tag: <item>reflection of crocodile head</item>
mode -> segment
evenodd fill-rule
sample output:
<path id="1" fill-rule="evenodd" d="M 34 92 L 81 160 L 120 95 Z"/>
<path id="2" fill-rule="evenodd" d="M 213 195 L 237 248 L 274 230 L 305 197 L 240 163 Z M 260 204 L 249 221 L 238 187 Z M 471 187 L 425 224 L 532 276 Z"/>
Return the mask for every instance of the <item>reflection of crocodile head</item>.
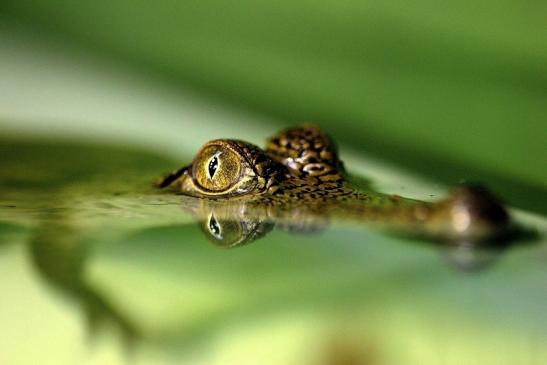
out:
<path id="1" fill-rule="evenodd" d="M 218 247 L 231 248 L 249 243 L 262 237 L 272 230 L 274 226 L 274 222 L 269 219 L 267 210 L 261 209 L 254 209 L 248 206 L 243 202 L 222 202 L 186 197 L 182 199 L 184 209 L 192 215 L 196 220 L 200 229 L 208 240 Z"/>
<path id="2" fill-rule="evenodd" d="M 258 207 L 245 200 L 220 201 L 187 197 L 182 198 L 184 208 L 194 216 L 206 238 L 215 245 L 224 248 L 235 248 L 261 239 L 275 228 L 293 234 L 312 234 L 322 230 L 329 224 L 328 215 L 320 214 L 316 211 L 300 207 L 280 211 L 278 207 Z M 503 236 L 491 241 L 480 241 L 468 240 L 463 236 L 458 239 L 437 240 L 419 235 L 417 237 L 438 247 L 449 265 L 458 271 L 469 272 L 484 270 L 496 262 L 510 246 L 510 236 Z M 470 215 L 469 221 L 478 225 L 469 229 L 481 229 L 480 220 L 492 210 L 497 211 L 497 207 L 487 198 L 484 202 L 481 195 L 475 199 L 473 195 L 482 190 L 477 187 L 460 187 L 445 200 L 439 203 L 448 214 Z M 461 217 L 446 221 L 446 224 L 457 225 L 461 223 L 457 219 L 466 219 Z M 516 232 L 520 239 L 524 238 L 521 233 Z M 502 215 L 499 219 L 505 219 Z"/>
<path id="3" fill-rule="evenodd" d="M 199 226 L 209 240 L 216 245 L 225 248 L 231 248 L 252 242 L 262 237 L 272 230 L 274 226 L 272 222 L 255 219 L 244 219 L 246 218 L 237 219 L 218 216 L 212 211 L 208 217 L 199 222 Z"/>
<path id="4" fill-rule="evenodd" d="M 199 227 L 209 241 L 218 246 L 229 248 L 240 246 L 260 239 L 276 228 L 285 232 L 305 234 L 317 232 L 323 230 L 329 222 L 324 215 L 319 215 L 315 212 L 300 208 L 295 208 L 283 211 L 275 207 L 259 207 L 244 200 L 228 201 L 219 201 L 189 197 L 184 197 L 182 201 L 184 209 L 190 213 L 196 219 Z"/>
<path id="5" fill-rule="evenodd" d="M 457 243 L 453 242 L 443 246 L 443 255 L 449 265 L 459 271 L 468 272 L 474 272 L 484 270 L 496 262 L 504 252 L 508 245 L 498 245 L 495 247 L 478 245 L 471 242 L 462 241 Z"/>

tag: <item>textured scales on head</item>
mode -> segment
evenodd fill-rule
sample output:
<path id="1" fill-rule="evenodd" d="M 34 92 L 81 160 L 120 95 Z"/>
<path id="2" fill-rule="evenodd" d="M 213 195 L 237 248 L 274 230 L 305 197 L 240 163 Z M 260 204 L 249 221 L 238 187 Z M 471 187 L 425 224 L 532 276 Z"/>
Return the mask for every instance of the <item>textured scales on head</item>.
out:
<path id="1" fill-rule="evenodd" d="M 302 178 L 310 176 L 325 177 L 330 176 L 331 180 L 338 179 L 342 179 L 343 171 L 343 167 L 342 163 L 338 157 L 337 147 L 330 137 L 323 132 L 319 127 L 308 124 L 301 127 L 290 128 L 283 131 L 267 140 L 266 145 L 266 153 L 274 160 L 287 167 L 291 175 Z"/>
<path id="2" fill-rule="evenodd" d="M 367 200 L 367 195 L 358 193 L 347 186 L 345 179 L 345 173 L 342 161 L 338 157 L 337 147 L 330 137 L 317 126 L 310 124 L 306 124 L 300 127 L 294 127 L 283 130 L 276 135 L 268 139 L 266 143 L 266 153 L 270 158 L 284 166 L 287 170 L 286 179 L 276 186 L 273 192 L 273 198 L 267 199 L 270 204 L 280 203 L 284 204 L 313 205 L 323 205 L 328 202 L 350 200 L 348 199 Z"/>

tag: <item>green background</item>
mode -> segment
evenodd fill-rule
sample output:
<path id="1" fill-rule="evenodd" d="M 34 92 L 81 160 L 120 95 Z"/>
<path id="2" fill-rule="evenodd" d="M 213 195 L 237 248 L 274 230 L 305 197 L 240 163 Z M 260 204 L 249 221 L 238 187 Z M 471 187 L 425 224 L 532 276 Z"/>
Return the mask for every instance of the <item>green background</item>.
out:
<path id="1" fill-rule="evenodd" d="M 181 85 L 188 86 L 277 117 L 287 125 L 300 121 L 314 121 L 325 127 L 341 144 L 362 152 L 371 153 L 449 185 L 464 179 L 486 183 L 513 205 L 544 213 L 547 177 L 546 161 L 547 81 L 547 5 L 541 1 L 463 1 L 444 3 L 432 1 L 322 1 L 140 1 L 120 0 L 76 1 L 5 0 L 0 6 L 0 11 L 8 19 L 56 34 L 139 67 L 144 71 Z"/>

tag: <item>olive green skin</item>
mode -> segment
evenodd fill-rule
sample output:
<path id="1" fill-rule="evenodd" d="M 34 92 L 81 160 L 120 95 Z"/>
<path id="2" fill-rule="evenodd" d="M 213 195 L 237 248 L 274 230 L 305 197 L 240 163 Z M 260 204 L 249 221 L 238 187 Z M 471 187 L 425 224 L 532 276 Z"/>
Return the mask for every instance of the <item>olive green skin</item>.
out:
<path id="1" fill-rule="evenodd" d="M 509 217 L 505 209 L 492 194 L 482 187 L 472 186 L 459 186 L 445 199 L 434 203 L 407 199 L 397 196 L 358 191 L 349 183 L 335 144 L 318 126 L 305 125 L 298 127 L 286 129 L 268 139 L 264 150 L 247 142 L 226 139 L 214 140 L 204 145 L 191 164 L 163 178 L 158 185 L 185 195 L 202 198 L 193 210 L 204 222 L 204 230 L 215 227 L 215 223 L 228 220 L 248 221 L 242 232 L 252 232 L 253 239 L 265 230 L 257 229 L 257 222 L 273 222 L 279 225 L 292 226 L 311 226 L 331 220 L 348 221 L 362 223 L 383 229 L 442 240 L 478 242 L 489 240 L 503 234 L 509 228 Z M 220 160 L 216 171 L 211 170 L 212 158 L 217 156 L 226 160 Z"/>

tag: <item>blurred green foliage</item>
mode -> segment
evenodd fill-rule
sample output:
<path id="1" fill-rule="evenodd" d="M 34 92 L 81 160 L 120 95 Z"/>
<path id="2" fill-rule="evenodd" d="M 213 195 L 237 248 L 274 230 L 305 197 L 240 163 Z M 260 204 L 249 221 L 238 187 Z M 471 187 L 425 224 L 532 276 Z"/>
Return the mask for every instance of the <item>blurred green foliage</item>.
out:
<path id="1" fill-rule="evenodd" d="M 84 359 L 86 363 L 175 363 L 246 364 L 316 363 L 310 353 L 327 364 L 343 362 L 329 352 L 336 344 L 363 363 L 430 364 L 521 364 L 546 362 L 545 218 L 515 211 L 516 221 L 540 232 L 537 242 L 520 241 L 482 257 L 468 247 L 451 247 L 375 233 L 361 227 L 335 227 L 303 237 L 278 230 L 251 245 L 228 251 L 209 245 L 190 216 L 182 211 L 178 196 L 153 194 L 149 182 L 191 156 L 173 153 L 177 160 L 104 141 L 67 143 L 70 133 L 58 139 L 0 138 L 0 181 L 2 204 L 0 208 L 0 324 L 0 363 L 74 364 Z M 375 166 L 347 166 L 370 178 L 389 160 L 400 163 L 391 176 L 403 186 L 411 185 L 404 167 L 450 185 L 462 178 L 481 180 L 514 205 L 546 213 L 545 126 L 547 118 L 547 3 L 539 1 L 460 1 L 451 3 L 390 1 L 185 1 L 99 0 L 95 1 L 5 0 L 0 3 L 0 21 L 18 24 L 118 59 L 142 72 L 173 81 L 182 90 L 189 85 L 212 95 L 277 117 L 281 126 L 303 120 L 319 122 L 345 148 L 363 156 L 376 154 L 381 162 Z M 106 91 L 105 102 L 75 104 L 81 119 L 65 123 L 91 135 L 86 123 L 115 110 L 106 104 L 120 101 Z M 73 83 L 57 84 L 52 115 L 71 93 L 90 98 L 89 85 L 73 89 Z M 98 125 L 106 133 L 146 134 L 155 124 L 131 130 L 131 112 L 123 122 Z M 14 77 L 37 82 L 16 84 L 47 89 L 57 74 L 41 79 L 21 68 L 13 71 Z M 205 133 L 187 133 L 193 141 L 212 134 L 211 118 L 184 116 Z M 38 71 L 50 71 L 38 54 L 21 52 L 8 66 L 35 56 Z M 161 147 L 166 135 L 184 132 L 186 125 L 149 135 Z M 220 110 L 232 124 L 215 132 L 245 133 L 232 115 Z M 478 255 L 481 272 L 459 272 Z M 116 326 L 134 358 L 118 347 Z M 66 62 L 68 78 L 85 68 Z M 106 112 L 91 115 L 88 105 L 102 105 Z M 66 122 L 44 118 L 43 129 Z M 181 96 L 182 109 L 198 108 Z M 34 100 L 25 100 L 19 107 L 32 109 Z M 352 353 L 351 341 L 357 342 L 357 354 Z M 63 128 L 51 128 L 50 138 Z M 125 83 L 121 92 L 132 93 Z M 95 90 L 110 90 L 103 84 Z"/>
<path id="2" fill-rule="evenodd" d="M 80 2 L 57 0 L 4 0 L 0 6 L 0 11 L 6 18 L 63 35 L 75 41 L 141 66 L 145 70 L 233 101 L 282 118 L 288 124 L 303 120 L 316 121 L 329 130 L 343 146 L 374 153 L 442 182 L 453 184 L 461 179 L 478 180 L 487 184 L 514 205 L 545 213 L 546 151 L 545 145 L 547 113 L 547 3 L 540 1 L 462 1 L 446 3 L 425 0 L 411 3 L 400 1 L 248 1 L 228 2 L 216 0 L 174 1 L 103 0 Z"/>

